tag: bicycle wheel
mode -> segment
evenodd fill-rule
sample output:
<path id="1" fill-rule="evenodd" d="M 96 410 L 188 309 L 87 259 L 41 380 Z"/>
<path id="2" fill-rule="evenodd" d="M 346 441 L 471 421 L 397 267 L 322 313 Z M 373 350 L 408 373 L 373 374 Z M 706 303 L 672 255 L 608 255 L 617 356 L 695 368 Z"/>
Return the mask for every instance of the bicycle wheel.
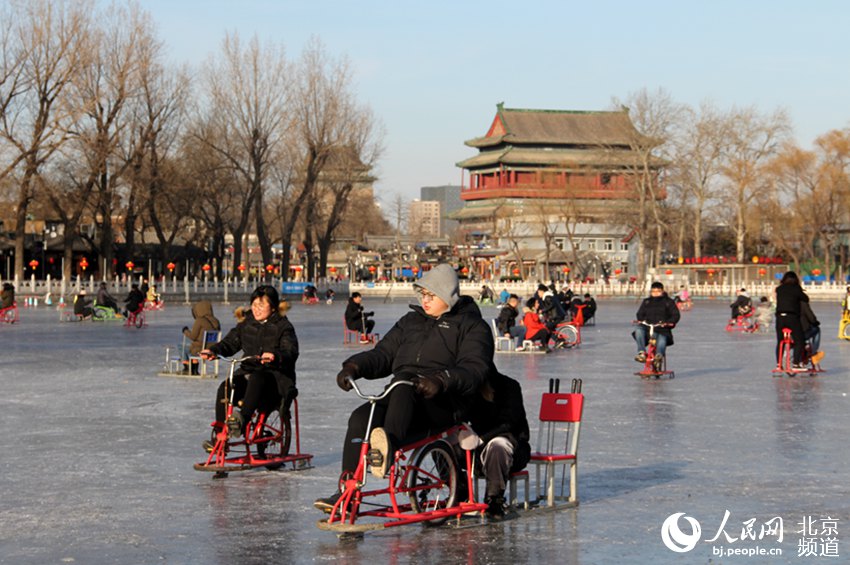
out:
<path id="1" fill-rule="evenodd" d="M 565 347 L 572 347 L 577 344 L 578 336 L 578 332 L 576 328 L 571 325 L 565 325 L 557 328 L 556 332 L 558 335 L 560 340 L 563 341 Z"/>
<path id="2" fill-rule="evenodd" d="M 850 340 L 850 323 L 848 323 L 843 325 L 842 332 L 842 338 Z"/>
<path id="3" fill-rule="evenodd" d="M 443 441 L 438 441 L 425 446 L 418 456 L 409 472 L 406 487 L 409 491 L 409 495 L 413 512 L 416 513 L 454 506 L 456 500 L 458 475 L 457 464 L 451 447 Z M 443 523 L 448 518 L 436 518 L 425 523 L 435 526 Z"/>
<path id="4" fill-rule="evenodd" d="M 16 320 L 16 313 L 14 309 L 15 308 L 8 308 L 4 313 L 4 318 L 7 323 L 14 323 Z"/>
<path id="5" fill-rule="evenodd" d="M 291 439 L 291 424 L 289 418 L 284 418 L 283 423 L 277 410 L 269 413 L 267 417 L 260 435 L 261 440 L 257 444 L 257 453 L 259 457 L 268 459 L 284 457 L 289 454 Z M 265 467 L 272 470 L 281 467 L 283 463 L 274 463 Z"/>
<path id="6" fill-rule="evenodd" d="M 144 315 L 141 311 L 135 315 L 135 325 L 137 328 L 141 328 L 144 324 L 145 320 L 144 319 Z"/>

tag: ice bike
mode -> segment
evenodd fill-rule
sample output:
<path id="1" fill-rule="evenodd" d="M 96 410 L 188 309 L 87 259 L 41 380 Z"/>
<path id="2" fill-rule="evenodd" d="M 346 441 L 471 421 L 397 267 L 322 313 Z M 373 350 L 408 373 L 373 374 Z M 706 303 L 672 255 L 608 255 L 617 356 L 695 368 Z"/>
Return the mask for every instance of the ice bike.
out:
<path id="1" fill-rule="evenodd" d="M 675 378 L 675 372 L 667 370 L 666 361 L 667 363 L 666 355 L 658 359 L 656 356 L 656 339 L 655 332 L 656 328 L 665 327 L 669 327 L 671 324 L 661 323 L 651 324 L 645 321 L 635 321 L 635 325 L 643 325 L 649 328 L 648 342 L 647 346 L 645 363 L 643 369 L 635 374 L 643 378 L 654 378 L 658 379 L 662 377 Z"/>
<path id="2" fill-rule="evenodd" d="M 362 393 L 354 380 L 348 379 L 356 395 L 372 404 L 364 439 L 361 444 L 359 464 L 353 474 L 347 473 L 340 477 L 340 497 L 333 507 L 328 518 L 316 523 L 320 529 L 343 534 L 362 534 L 366 532 L 415 523 L 423 523 L 434 526 L 442 524 L 448 519 L 470 513 L 480 514 L 487 508 L 487 504 L 475 502 L 473 498 L 473 451 L 464 450 L 466 460 L 465 489 L 458 488 L 462 476 L 455 453 L 456 436 L 468 427 L 456 425 L 442 432 L 408 444 L 396 450 L 388 467 L 387 485 L 367 490 L 368 465 L 376 464 L 369 439 L 371 434 L 376 403 L 390 394 L 398 386 L 413 386 L 410 381 L 397 381 L 389 385 L 380 395 L 369 395 Z M 460 500 L 463 490 L 467 493 L 468 500 Z"/>
<path id="3" fill-rule="evenodd" d="M 820 365 L 812 360 L 810 343 L 807 340 L 801 355 L 801 363 L 806 368 L 799 369 L 795 369 L 792 364 L 793 356 L 793 345 L 794 345 L 791 328 L 782 328 L 783 336 L 779 344 L 779 354 L 777 366 L 772 370 L 773 376 L 780 376 L 785 373 L 789 376 L 802 375 L 814 376 L 825 371 Z"/>
<path id="4" fill-rule="evenodd" d="M 232 415 L 235 402 L 234 374 L 237 366 L 243 362 L 258 357 L 248 356 L 246 357 L 229 359 L 230 367 L 225 394 L 225 422 L 212 422 L 212 428 L 209 455 L 205 461 L 194 465 L 194 470 L 214 472 L 214 478 L 225 478 L 229 472 L 247 470 L 260 467 L 275 470 L 291 463 L 293 471 L 310 468 L 313 455 L 300 452 L 299 416 L 297 399 L 293 397 L 291 406 L 284 415 L 280 414 L 280 396 L 267 399 L 255 413 L 251 421 L 246 427 L 243 437 L 232 437 L 225 423 Z M 295 453 L 290 453 L 292 437 L 292 414 L 295 422 Z"/>

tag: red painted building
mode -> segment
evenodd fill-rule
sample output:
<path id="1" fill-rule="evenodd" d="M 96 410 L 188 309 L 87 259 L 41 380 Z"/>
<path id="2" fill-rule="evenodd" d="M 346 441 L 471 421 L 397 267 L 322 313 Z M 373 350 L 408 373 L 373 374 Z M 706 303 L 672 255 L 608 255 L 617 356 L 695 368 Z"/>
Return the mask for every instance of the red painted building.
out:
<path id="1" fill-rule="evenodd" d="M 600 199 L 634 199 L 629 172 L 634 167 L 635 157 L 632 147 L 643 139 L 630 121 L 627 111 L 597 112 L 509 109 L 498 103 L 497 113 L 486 135 L 466 141 L 465 145 L 479 149 L 479 154 L 457 163 L 463 170 L 461 198 L 466 201 L 503 198 Z"/>

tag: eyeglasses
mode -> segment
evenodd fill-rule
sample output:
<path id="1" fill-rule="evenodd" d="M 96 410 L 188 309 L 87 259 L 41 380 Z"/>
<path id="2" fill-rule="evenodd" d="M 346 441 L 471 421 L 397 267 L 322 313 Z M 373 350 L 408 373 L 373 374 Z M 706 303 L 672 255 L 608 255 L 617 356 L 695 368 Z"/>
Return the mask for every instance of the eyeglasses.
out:
<path id="1" fill-rule="evenodd" d="M 424 290 L 421 290 L 417 292 L 420 301 L 423 302 L 430 301 L 437 297 L 436 296 L 435 294 Z"/>

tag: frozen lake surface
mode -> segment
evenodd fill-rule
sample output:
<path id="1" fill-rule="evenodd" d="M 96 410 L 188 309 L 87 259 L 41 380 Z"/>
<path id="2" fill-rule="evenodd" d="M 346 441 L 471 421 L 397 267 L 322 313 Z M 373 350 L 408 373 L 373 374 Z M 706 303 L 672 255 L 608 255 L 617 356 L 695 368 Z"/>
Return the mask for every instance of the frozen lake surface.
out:
<path id="1" fill-rule="evenodd" d="M 814 303 L 822 323 L 826 373 L 818 377 L 772 378 L 774 336 L 729 334 L 723 330 L 729 312 L 725 302 L 700 302 L 684 315 L 667 358 L 677 378 L 665 382 L 638 379 L 630 323 L 638 306 L 635 301 L 602 301 L 597 326 L 584 329 L 582 348 L 548 355 L 496 355 L 497 367 L 522 383 L 534 441 L 539 400 L 551 377 L 562 378 L 562 391 L 573 377 L 583 378 L 586 400 L 580 450 L 579 508 L 527 516 L 501 524 L 461 530 L 415 526 L 392 529 L 353 542 L 316 529 L 313 499 L 331 493 L 337 480 L 345 422 L 359 400 L 335 387 L 341 361 L 358 349 L 341 345 L 343 301 L 332 306 L 295 304 L 290 314 L 302 347 L 298 368 L 302 450 L 315 455 L 315 468 L 300 472 L 249 471 L 218 482 L 191 467 L 204 456 L 199 443 L 208 436 L 217 381 L 157 377 L 166 345 L 178 342 L 182 325 L 192 325 L 188 306 L 169 304 L 166 311 L 148 315 L 149 326 L 140 330 L 124 328 L 120 323 L 59 323 L 55 309 L 21 310 L 21 323 L 1 326 L 0 415 L 4 432 L 0 438 L 0 563 L 532 563 L 850 563 L 850 381 L 850 343 L 837 340 L 838 305 Z M 701 541 L 688 553 L 675 553 L 661 541 L 662 523 L 674 513 L 684 513 L 701 524 Z M 376 313 L 377 331 L 383 334 L 408 306 L 363 300 Z M 720 547 L 745 552 L 767 549 L 773 556 L 717 556 Z M 783 541 L 763 528 L 778 516 L 783 520 Z M 215 305 L 226 330 L 234 324 L 230 306 Z M 755 538 L 740 539 L 750 523 Z M 678 524 L 685 533 L 692 531 L 683 516 Z M 724 532 L 713 543 L 728 509 Z M 488 318 L 496 309 L 484 307 Z"/>

